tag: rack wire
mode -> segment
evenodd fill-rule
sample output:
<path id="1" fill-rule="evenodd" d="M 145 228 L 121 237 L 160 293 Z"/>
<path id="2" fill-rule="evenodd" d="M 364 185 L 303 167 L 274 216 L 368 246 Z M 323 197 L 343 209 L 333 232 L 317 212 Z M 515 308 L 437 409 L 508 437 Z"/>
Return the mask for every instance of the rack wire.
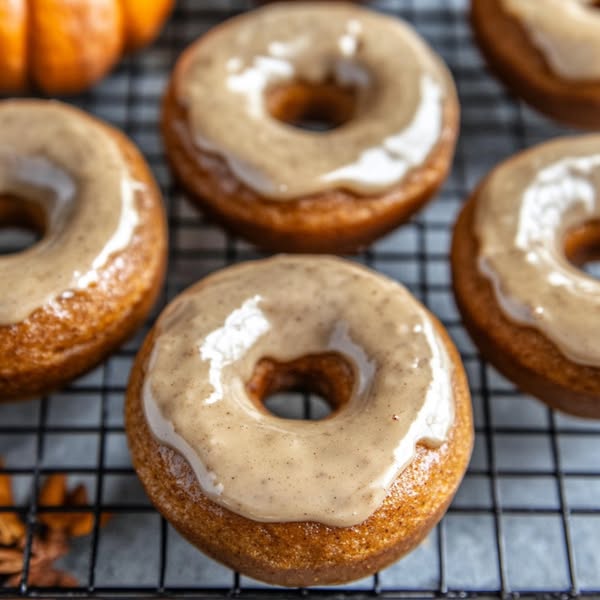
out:
<path id="1" fill-rule="evenodd" d="M 127 455 L 122 416 L 123 397 L 130 364 L 149 325 L 99 368 L 57 393 L 33 402 L 0 406 L 0 453 L 7 461 L 0 473 L 11 475 L 16 489 L 15 506 L 0 506 L 0 512 L 19 512 L 27 523 L 27 539 L 19 587 L 0 587 L 0 596 L 45 597 L 263 597 L 267 596 L 425 598 L 544 596 L 562 598 L 600 595 L 600 424 L 557 415 L 540 403 L 519 393 L 479 357 L 464 331 L 452 300 L 449 282 L 448 251 L 451 229 L 459 208 L 480 177 L 496 163 L 520 149 L 565 132 L 512 99 L 487 72 L 472 42 L 467 22 L 467 0 L 380 0 L 371 3 L 374 8 L 409 20 L 447 60 L 458 85 L 463 111 L 462 133 L 452 174 L 436 200 L 409 223 L 355 258 L 403 282 L 439 316 L 458 345 L 469 375 L 475 410 L 476 448 L 467 476 L 445 519 L 417 550 L 382 573 L 349 585 L 316 590 L 284 590 L 258 583 L 214 563 L 186 543 L 152 508 L 140 487 Z M 164 191 L 170 223 L 170 267 L 161 300 L 149 323 L 171 297 L 204 275 L 228 264 L 260 256 L 256 250 L 203 219 L 169 178 L 157 130 L 160 101 L 171 66 L 184 47 L 215 24 L 253 6 L 250 0 L 182 0 L 160 40 L 152 48 L 126 61 L 93 92 L 71 101 L 125 130 L 142 148 Z M 73 508 L 39 506 L 35 498 L 45 477 L 53 473 L 67 473 L 70 482 L 85 482 L 92 503 L 78 509 L 94 514 L 93 534 L 77 540 L 59 566 L 76 575 L 81 585 L 75 588 L 36 588 L 27 584 L 31 563 L 33 530 L 44 512 L 67 512 Z M 113 514 L 106 527 L 99 526 L 102 514 Z M 310 414 L 310 399 L 304 399 L 305 415 Z"/>

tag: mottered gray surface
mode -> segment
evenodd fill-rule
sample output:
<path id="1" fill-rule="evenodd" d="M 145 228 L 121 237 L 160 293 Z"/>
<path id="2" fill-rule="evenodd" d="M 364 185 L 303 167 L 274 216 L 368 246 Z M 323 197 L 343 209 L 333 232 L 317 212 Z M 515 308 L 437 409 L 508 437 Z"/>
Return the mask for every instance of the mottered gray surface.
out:
<path id="1" fill-rule="evenodd" d="M 418 549 L 378 575 L 338 588 L 346 595 L 385 591 L 400 596 L 414 592 L 442 596 L 459 592 L 477 592 L 493 596 L 520 592 L 591 593 L 600 589 L 600 424 L 555 414 L 535 400 L 520 393 L 480 359 L 460 323 L 449 285 L 448 250 L 453 222 L 468 193 L 492 166 L 520 149 L 565 132 L 512 99 L 486 71 L 472 43 L 465 16 L 466 0 L 385 0 L 371 3 L 375 8 L 407 18 L 444 57 L 456 77 L 462 104 L 462 131 L 453 172 L 435 200 L 412 221 L 354 258 L 404 283 L 442 319 L 462 353 L 470 380 L 477 428 L 476 445 L 470 469 L 447 516 Z M 145 596 L 166 590 L 175 597 L 178 592 L 260 592 L 270 588 L 219 566 L 188 544 L 154 512 L 131 467 L 123 427 L 123 396 L 132 359 L 150 324 L 167 299 L 208 273 L 235 262 L 260 256 L 252 247 L 207 222 L 189 204 L 169 179 L 157 128 L 160 100 L 172 66 L 181 49 L 224 17 L 251 6 L 251 1 L 237 0 L 182 0 L 159 42 L 120 67 L 93 91 L 74 102 L 126 131 L 140 145 L 164 191 L 171 224 L 171 245 L 168 277 L 161 303 L 145 328 L 108 361 L 61 392 L 37 401 L 0 406 L 0 453 L 13 476 L 19 509 L 35 518 L 36 506 L 29 503 L 34 489 L 54 470 L 68 471 L 70 483 L 86 483 L 93 511 L 114 513 L 105 527 L 75 541 L 60 566 L 78 577 L 83 595 L 130 591 Z M 298 397 L 282 410 L 306 411 L 305 399 Z M 0 247 L 11 241 L 3 234 Z M 55 598 L 68 591 L 54 590 Z"/>

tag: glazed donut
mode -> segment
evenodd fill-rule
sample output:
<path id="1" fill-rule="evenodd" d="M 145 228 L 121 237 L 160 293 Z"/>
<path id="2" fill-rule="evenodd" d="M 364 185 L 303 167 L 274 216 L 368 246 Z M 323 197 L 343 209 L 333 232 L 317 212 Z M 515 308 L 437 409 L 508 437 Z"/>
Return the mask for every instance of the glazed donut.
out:
<path id="1" fill-rule="evenodd" d="M 560 121 L 579 127 L 596 129 L 600 127 L 600 11 L 595 0 L 472 0 L 471 20 L 476 40 L 491 68 L 511 90 L 541 112 Z"/>
<path id="2" fill-rule="evenodd" d="M 574 265 L 600 255 L 600 135 L 557 139 L 517 155 L 499 166 L 486 178 L 463 209 L 454 232 L 452 251 L 452 267 L 455 296 L 466 326 L 483 355 L 500 371 L 520 387 L 555 408 L 579 416 L 600 418 L 600 282 Z"/>
<path id="3" fill-rule="evenodd" d="M 440 323 L 400 285 L 361 266 L 335 258 L 282 256 L 235 266 L 209 276 L 177 297 L 162 314 L 136 358 L 127 392 L 126 428 L 134 466 L 153 504 L 184 536 L 210 556 L 247 575 L 276 585 L 299 586 L 343 582 L 371 574 L 414 548 L 444 514 L 468 465 L 473 437 L 469 390 L 459 355 Z M 321 421 L 294 421 L 273 416 L 263 406 L 266 395 L 294 388 L 320 393 L 333 405 L 333 414 Z"/>
<path id="4" fill-rule="evenodd" d="M 94 366 L 134 331 L 143 321 L 155 300 L 163 278 L 166 254 L 166 227 L 160 193 L 144 160 L 132 143 L 118 131 L 74 108 L 53 101 L 7 100 L 0 103 L 0 224 L 28 227 L 43 235 L 37 244 L 19 253 L 0 257 L 0 400 L 24 398 L 48 392 Z"/>
<path id="5" fill-rule="evenodd" d="M 451 164 L 458 127 L 459 108 L 453 81 L 443 62 L 410 27 L 398 20 L 347 3 L 299 2 L 272 4 L 233 19 L 216 28 L 185 50 L 175 68 L 163 106 L 162 130 L 170 166 L 190 196 L 207 213 L 238 234 L 267 249 L 306 252 L 350 252 L 364 246 L 397 226 L 423 205 L 441 185 Z M 308 131 L 292 126 L 305 118 L 324 119 L 338 127 L 329 131 Z"/>

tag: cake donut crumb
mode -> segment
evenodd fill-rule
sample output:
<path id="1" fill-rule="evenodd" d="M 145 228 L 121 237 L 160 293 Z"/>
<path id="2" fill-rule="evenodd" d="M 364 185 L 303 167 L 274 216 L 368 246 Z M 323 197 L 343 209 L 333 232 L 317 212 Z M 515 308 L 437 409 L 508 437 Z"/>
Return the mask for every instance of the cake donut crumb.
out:
<path id="1" fill-rule="evenodd" d="M 399 284 L 354 263 L 323 256 L 280 256 L 230 267 L 207 277 L 181 294 L 164 310 L 136 358 L 127 392 L 126 429 L 134 466 L 152 502 L 180 533 L 205 553 L 242 573 L 273 584 L 296 586 L 340 583 L 370 575 L 413 549 L 443 516 L 466 470 L 473 443 L 471 404 L 466 378 L 459 355 L 440 323 Z M 333 413 L 321 421 L 295 421 L 274 416 L 263 406 L 267 395 L 296 388 L 322 394 L 332 406 Z"/>

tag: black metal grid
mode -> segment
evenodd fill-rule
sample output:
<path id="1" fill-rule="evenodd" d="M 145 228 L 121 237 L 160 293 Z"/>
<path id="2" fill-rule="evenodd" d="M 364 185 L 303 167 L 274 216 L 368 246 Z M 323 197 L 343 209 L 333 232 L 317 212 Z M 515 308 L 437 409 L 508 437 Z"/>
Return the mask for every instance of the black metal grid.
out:
<path id="1" fill-rule="evenodd" d="M 39 507 L 35 500 L 44 476 L 61 471 L 87 484 L 92 504 L 79 510 L 92 512 L 96 521 L 92 535 L 78 541 L 62 566 L 76 573 L 82 586 L 74 589 L 32 588 L 23 583 L 17 588 L 0 588 L 0 596 L 189 596 L 204 597 L 289 595 L 350 597 L 379 596 L 395 598 L 484 596 L 503 597 L 538 595 L 561 598 L 600 595 L 600 424 L 560 416 L 517 391 L 482 361 L 468 339 L 452 302 L 449 285 L 448 250 L 451 227 L 460 206 L 478 179 L 495 163 L 522 148 L 562 132 L 515 101 L 488 75 L 472 43 L 466 19 L 466 0 L 380 0 L 372 3 L 373 7 L 409 20 L 447 60 L 457 81 L 463 110 L 462 134 L 452 175 L 435 201 L 408 224 L 355 258 L 402 281 L 438 315 L 457 343 L 470 376 L 475 411 L 477 440 L 474 457 L 465 481 L 445 520 L 421 547 L 398 564 L 367 580 L 333 589 L 287 591 L 262 585 L 216 565 L 188 546 L 152 508 L 138 486 L 125 449 L 122 406 L 128 368 L 148 326 L 101 367 L 59 393 L 33 402 L 0 407 L 0 452 L 8 461 L 2 472 L 12 474 L 18 492 L 15 506 L 1 506 L 0 512 L 19 512 L 27 522 L 28 537 L 23 566 L 23 582 L 28 577 L 33 529 L 40 513 L 69 509 Z M 177 292 L 212 270 L 259 255 L 252 247 L 223 233 L 188 206 L 180 191 L 170 182 L 158 138 L 157 121 L 160 99 L 169 71 L 180 51 L 209 27 L 252 6 L 251 0 L 182 0 L 162 37 L 152 48 L 125 62 L 106 82 L 74 102 L 120 127 L 140 145 L 162 186 L 168 206 L 171 237 L 169 274 L 158 310 Z M 98 522 L 103 512 L 114 514 L 108 527 L 101 529 Z"/>

